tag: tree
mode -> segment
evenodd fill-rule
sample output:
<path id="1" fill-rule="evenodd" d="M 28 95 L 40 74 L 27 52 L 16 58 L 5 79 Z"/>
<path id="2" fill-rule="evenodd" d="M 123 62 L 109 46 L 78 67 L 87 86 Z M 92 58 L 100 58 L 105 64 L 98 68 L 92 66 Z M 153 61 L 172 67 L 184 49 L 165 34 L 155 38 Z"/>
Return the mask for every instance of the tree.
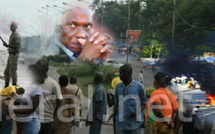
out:
<path id="1" fill-rule="evenodd" d="M 151 55 L 152 53 L 152 58 L 157 58 L 161 56 L 162 55 L 164 55 L 168 52 L 163 50 L 165 50 L 164 48 L 164 44 L 160 44 L 157 40 L 148 40 L 146 41 L 150 44 L 145 46 L 144 45 L 142 52 L 142 56 L 146 58 L 149 58 Z M 153 49 L 152 51 L 152 43 L 154 44 Z"/>
<path id="2" fill-rule="evenodd" d="M 102 3 L 101 2 L 100 0 L 94 0 L 93 5 L 93 6 L 95 9 L 95 13 L 94 17 L 97 22 L 101 23 L 102 21 L 102 14 L 103 16 L 103 23 L 107 30 L 112 32 L 112 33 L 116 39 L 120 39 L 120 33 L 126 33 L 128 22 L 128 4 L 123 2 L 118 2 L 120 3 L 113 1 L 106 1 Z M 131 0 L 130 9 L 131 14 L 130 18 L 130 29 L 137 30 L 142 30 L 143 25 L 143 16 L 141 15 L 140 8 L 140 2 L 138 1 Z"/>
<path id="3" fill-rule="evenodd" d="M 215 40 L 209 41 L 208 38 L 211 32 L 215 30 L 215 17 L 213 17 L 215 13 L 215 0 L 176 0 L 176 10 L 174 40 L 176 47 L 184 51 L 189 51 L 195 55 L 202 55 L 202 47 L 204 46 L 208 49 L 204 49 L 205 51 L 210 48 L 215 50 Z M 156 38 L 159 43 L 165 44 L 165 47 L 170 49 L 169 51 L 171 52 L 172 46 L 171 39 L 172 41 L 173 8 L 173 0 L 145 0 L 145 7 L 141 8 L 140 0 L 135 1 L 131 0 L 130 9 L 131 14 L 130 19 L 130 29 L 137 30 L 142 30 L 142 34 L 140 35 L 139 44 L 143 45 L 147 45 L 146 40 L 151 38 L 154 33 L 156 34 Z M 97 20 L 101 23 L 103 13 L 103 20 L 104 24 L 109 31 L 112 31 L 113 36 L 119 39 L 120 37 L 120 33 L 126 33 L 128 21 L 128 4 L 124 2 L 106 1 L 102 4 L 100 0 L 94 0 L 95 15 Z M 211 38 L 215 38 L 215 36 Z"/>
<path id="4" fill-rule="evenodd" d="M 202 41 L 206 38 L 206 31 L 211 31 L 215 29 L 215 21 L 214 17 L 212 17 L 215 12 L 215 1 L 207 0 L 176 0 L 176 13 L 175 38 L 174 38 L 176 46 L 182 48 L 187 51 L 196 49 L 200 48 L 196 46 L 200 45 L 207 44 Z M 156 37 L 160 42 L 164 42 L 165 44 L 170 46 L 172 37 L 171 37 L 173 9 L 173 0 L 147 0 L 146 3 L 147 7 L 143 10 L 142 14 L 144 17 L 144 35 L 149 39 L 152 33 L 156 33 Z"/>
<path id="5" fill-rule="evenodd" d="M 215 39 L 213 42 L 208 42 L 207 39 L 210 35 L 209 36 L 208 31 L 213 31 L 215 27 L 215 18 L 211 16 L 215 15 L 215 1 L 207 0 L 193 0 L 185 1 L 185 0 L 179 5 L 177 13 L 178 19 L 176 33 L 177 33 L 176 38 L 176 42 L 177 40 L 178 44 L 183 46 L 188 50 L 193 50 L 192 52 L 196 55 L 202 55 L 203 51 L 208 51 L 209 48 L 214 48 L 214 43 Z"/>

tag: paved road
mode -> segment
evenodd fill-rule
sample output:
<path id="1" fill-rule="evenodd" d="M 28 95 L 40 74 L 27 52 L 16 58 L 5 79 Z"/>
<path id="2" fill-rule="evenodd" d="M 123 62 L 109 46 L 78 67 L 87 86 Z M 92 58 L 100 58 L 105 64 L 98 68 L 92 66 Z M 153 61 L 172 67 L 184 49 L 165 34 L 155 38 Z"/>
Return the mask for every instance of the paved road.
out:
<path id="1" fill-rule="evenodd" d="M 21 87 L 25 87 L 24 88 L 30 85 L 29 77 L 27 73 L 26 74 L 27 69 L 27 65 L 31 64 L 36 62 L 37 59 L 26 60 L 25 64 L 19 63 L 18 66 L 18 72 L 17 70 L 18 76 L 18 80 L 17 84 Z M 1 51 L 0 49 L 0 76 L 4 76 L 4 74 L 3 74 L 6 64 L 6 62 L 8 55 L 6 51 Z M 77 128 L 76 126 L 74 130 L 73 128 L 73 134 L 87 134 L 89 131 L 89 127 L 85 127 L 85 123 L 83 123 L 82 128 Z M 84 97 L 83 104 L 83 118 L 86 118 L 87 110 L 89 101 L 91 101 L 88 98 Z M 49 72 L 49 76 L 53 77 L 56 81 L 57 79 L 58 81 L 59 75 L 56 71 L 57 69 L 53 67 L 50 67 Z M 112 126 L 103 125 L 102 128 L 102 134 L 112 134 L 113 132 Z M 0 88 L 4 88 L 4 80 L 2 79 L 0 79 Z M 111 112 L 108 108 L 108 113 L 110 114 Z"/>
<path id="2" fill-rule="evenodd" d="M 142 62 L 131 57 L 129 57 L 128 62 L 128 63 L 132 65 L 133 71 L 132 78 L 138 80 L 139 78 L 139 73 L 141 69 L 143 72 L 143 83 L 145 88 L 149 87 L 153 87 L 153 81 L 154 77 L 153 79 L 154 74 L 151 68 L 143 68 L 143 66 Z M 126 63 L 126 57 L 122 57 L 124 58 L 114 58 L 118 61 L 122 63 Z"/>
<path id="3" fill-rule="evenodd" d="M 143 69 L 141 64 L 142 63 L 135 60 L 129 60 L 129 63 L 133 65 L 133 75 L 132 77 L 137 80 L 138 80 L 140 70 L 143 70 L 144 78 L 144 86 L 147 87 L 153 86 L 153 74 L 151 69 Z M 33 59 L 29 60 L 26 60 L 25 64 L 19 63 L 18 66 L 18 85 L 25 88 L 26 87 L 30 85 L 29 77 L 27 73 L 26 74 L 27 65 L 31 64 L 36 62 L 37 59 Z M 1 51 L 0 56 L 0 76 L 3 76 L 3 72 L 5 68 L 6 62 L 8 56 L 6 51 Z M 73 134 L 87 134 L 89 131 L 89 127 L 85 127 L 85 123 L 83 123 L 81 128 L 74 127 L 76 128 L 73 130 Z M 87 110 L 88 105 L 90 100 L 88 98 L 84 97 L 83 104 L 83 118 L 86 118 Z M 108 125 L 103 125 L 102 128 L 102 134 L 113 134 L 113 131 L 112 126 Z M 58 80 L 59 76 L 60 75 L 56 72 L 56 68 L 52 67 L 50 67 L 49 72 L 49 76 L 53 77 L 56 81 Z M 4 80 L 2 79 L 0 79 L 0 88 L 3 88 L 4 86 Z M 108 108 L 108 114 L 110 115 L 112 112 L 110 108 Z M 126 61 L 124 59 L 120 59 L 122 62 L 123 60 Z"/>

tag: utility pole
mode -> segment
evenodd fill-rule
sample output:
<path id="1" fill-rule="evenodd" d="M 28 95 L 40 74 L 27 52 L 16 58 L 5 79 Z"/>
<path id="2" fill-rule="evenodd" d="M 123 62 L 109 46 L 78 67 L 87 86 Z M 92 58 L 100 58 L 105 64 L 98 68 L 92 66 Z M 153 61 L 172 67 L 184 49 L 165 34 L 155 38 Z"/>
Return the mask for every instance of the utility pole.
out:
<path id="1" fill-rule="evenodd" d="M 175 19 L 176 5 L 176 0 L 173 0 L 173 18 L 172 31 L 172 46 L 174 50 L 175 48 L 174 36 L 175 34 Z M 174 51 L 173 50 L 173 52 L 174 52 Z"/>
<path id="2" fill-rule="evenodd" d="M 157 59 L 159 60 L 160 59 L 161 47 L 162 46 L 159 46 L 158 55 Z"/>
<path id="3" fill-rule="evenodd" d="M 127 63 L 128 63 L 129 49 L 129 43 L 128 32 L 130 28 L 130 0 L 128 0 L 128 21 L 126 35 L 127 49 L 126 62 Z"/>
<path id="4" fill-rule="evenodd" d="M 154 32 L 152 35 L 152 39 L 151 52 L 150 58 L 152 59 L 153 57 L 154 44 L 155 43 L 154 40 L 156 36 L 156 34 Z"/>
<path id="5" fill-rule="evenodd" d="M 57 26 L 57 13 L 52 10 L 54 9 L 50 10 L 50 8 L 53 8 L 48 5 L 46 5 L 46 8 L 51 12 L 55 14 L 55 26 Z"/>
<path id="6" fill-rule="evenodd" d="M 48 21 L 48 9 L 46 9 L 46 27 L 45 34 L 47 37 L 48 29 L 48 23 L 47 25 Z"/>
<path id="7" fill-rule="evenodd" d="M 52 7 L 54 10 L 60 11 L 62 13 L 62 16 L 61 16 L 61 25 L 63 25 L 64 16 L 65 12 L 70 11 L 70 10 L 66 10 L 63 7 L 60 7 L 56 5 L 53 5 L 53 7 Z M 53 8 L 54 6 L 55 8 Z"/>
<path id="8" fill-rule="evenodd" d="M 154 57 L 152 56 L 153 54 L 154 44 L 154 40 L 152 39 L 151 51 L 150 58 L 151 59 Z"/>
<path id="9" fill-rule="evenodd" d="M 101 8 L 102 12 L 101 10 L 102 17 L 101 15 L 102 18 L 101 19 L 102 30 L 103 32 L 103 15 L 104 17 L 103 13 L 104 15 L 103 9 L 104 11 L 103 4 L 103 0 L 101 0 Z"/>

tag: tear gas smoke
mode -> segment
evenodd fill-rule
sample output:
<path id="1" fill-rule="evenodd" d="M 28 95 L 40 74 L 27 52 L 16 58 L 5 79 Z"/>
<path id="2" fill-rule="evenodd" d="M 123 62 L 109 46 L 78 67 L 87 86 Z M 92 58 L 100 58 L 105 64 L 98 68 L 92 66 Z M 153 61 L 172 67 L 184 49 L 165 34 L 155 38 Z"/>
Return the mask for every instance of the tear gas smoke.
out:
<path id="1" fill-rule="evenodd" d="M 192 77 L 196 80 L 197 80 L 201 87 L 201 90 L 205 91 L 209 94 L 215 95 L 215 68 L 214 64 L 208 63 L 204 61 L 196 61 L 188 54 L 183 54 L 176 56 L 177 57 L 167 59 L 163 64 L 164 68 L 165 71 L 169 73 L 174 77 L 179 76 L 181 76 L 181 74 L 185 74 L 188 78 L 191 77 Z"/>

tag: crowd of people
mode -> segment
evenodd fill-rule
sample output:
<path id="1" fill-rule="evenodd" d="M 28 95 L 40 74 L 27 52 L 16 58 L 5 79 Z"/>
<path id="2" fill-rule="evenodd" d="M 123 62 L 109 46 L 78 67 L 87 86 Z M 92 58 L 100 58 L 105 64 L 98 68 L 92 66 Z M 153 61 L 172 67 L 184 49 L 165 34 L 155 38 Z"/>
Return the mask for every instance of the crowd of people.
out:
<path id="1" fill-rule="evenodd" d="M 46 60 L 39 60 L 34 64 L 29 65 L 27 73 L 31 74 L 32 84 L 31 88 L 27 89 L 25 94 L 25 89 L 17 86 L 17 62 L 21 40 L 16 32 L 18 24 L 14 22 L 11 26 L 12 35 L 8 45 L 5 41 L 3 46 L 8 47 L 9 57 L 5 73 L 5 88 L 0 91 L 0 94 L 7 97 L 2 100 L 0 131 L 1 134 L 11 134 L 13 129 L 13 125 L 16 125 L 17 130 L 17 134 L 71 134 L 71 128 L 79 124 L 82 117 L 82 102 L 83 98 L 82 91 L 77 85 L 77 78 L 74 76 L 69 77 L 65 75 L 61 75 L 57 83 L 52 77 L 48 76 L 49 64 Z M 86 126 L 90 126 L 89 134 L 100 134 L 102 125 L 107 119 L 107 106 L 113 107 L 113 113 L 108 119 L 113 118 L 113 126 L 114 134 L 141 134 L 143 127 L 146 134 L 169 134 L 178 133 L 180 127 L 177 123 L 177 116 L 178 104 L 175 95 L 167 88 L 171 84 L 171 76 L 164 72 L 157 72 L 154 76 L 154 86 L 156 90 L 152 92 L 151 96 L 147 99 L 145 89 L 143 83 L 144 82 L 142 69 L 140 72 L 138 81 L 132 78 L 132 68 L 130 64 L 125 64 L 119 68 L 119 76 L 114 79 L 111 84 L 112 90 L 108 91 L 112 96 L 107 95 L 106 91 L 103 85 L 105 78 L 105 72 L 96 72 L 93 82 L 95 87 L 90 107 L 86 119 Z M 92 31 L 93 22 L 92 17 L 86 9 L 80 8 L 75 8 L 69 12 L 61 31 L 61 38 L 58 45 L 70 56 L 72 60 L 77 60 L 85 62 L 93 62 L 97 59 L 105 59 L 110 56 L 113 49 L 113 43 L 111 37 L 107 34 Z M 179 83 L 186 84 L 185 79 L 178 81 L 176 78 L 176 81 L 172 80 L 174 86 Z M 195 86 L 190 78 L 188 88 Z M 9 86 L 10 76 L 12 79 L 12 86 Z M 17 123 L 13 124 L 14 120 Z"/>
<path id="2" fill-rule="evenodd" d="M 47 61 L 42 59 L 37 61 L 36 63 L 28 66 L 28 70 L 32 75 L 33 82 L 31 87 L 25 95 L 24 93 L 25 89 L 13 85 L 1 90 L 2 95 L 11 96 L 9 105 L 3 104 L 2 114 L 3 119 L 0 124 L 1 134 L 11 134 L 13 129 L 13 121 L 16 121 L 17 134 L 60 134 L 58 133 L 68 134 L 72 133 L 71 128 L 77 125 L 80 118 L 84 118 L 81 111 L 83 97 L 81 89 L 77 85 L 77 78 L 73 76 L 69 77 L 65 75 L 61 75 L 57 82 L 49 76 L 47 74 L 49 69 L 49 65 Z M 145 127 L 145 133 L 149 132 L 158 133 L 174 133 L 174 120 L 178 106 L 177 102 L 171 91 L 167 88 L 170 83 L 170 77 L 168 74 L 161 72 L 156 73 L 154 77 L 154 85 L 156 89 L 151 95 L 151 97 L 147 99 L 143 83 L 132 79 L 132 68 L 130 64 L 125 64 L 119 68 L 119 76 L 114 79 L 111 84 L 112 87 L 115 92 L 114 94 L 113 113 L 111 116 L 113 117 L 113 125 L 114 133 L 119 134 L 139 134 L 142 132 L 142 128 Z M 107 101 L 107 94 L 103 84 L 105 77 L 105 72 L 97 72 L 94 77 L 95 90 L 94 91 L 91 103 L 86 119 L 86 126 L 90 126 L 89 134 L 97 134 L 101 133 L 101 127 L 103 122 L 107 121 L 106 111 L 108 106 Z"/>
<path id="3" fill-rule="evenodd" d="M 82 90 L 76 85 L 77 81 L 76 76 L 71 76 L 70 81 L 67 76 L 63 75 L 59 77 L 59 84 L 54 79 L 47 75 L 49 69 L 49 65 L 48 61 L 44 60 L 39 60 L 34 64 L 28 65 L 28 72 L 31 76 L 32 86 L 26 89 L 28 91 L 25 95 L 25 88 L 19 87 L 12 85 L 2 89 L 0 91 L 2 106 L 1 110 L 2 116 L 1 114 L 0 129 L 1 134 L 11 134 L 13 129 L 16 128 L 16 134 L 43 134 L 56 133 L 54 134 L 62 133 L 66 133 L 70 134 L 71 125 L 71 117 L 75 116 L 81 116 L 81 110 L 77 111 L 76 109 L 81 107 L 82 103 Z M 74 108 L 68 108 L 64 106 L 67 104 L 72 104 Z M 59 114 L 59 109 L 63 107 L 62 114 Z M 14 126 L 13 121 L 17 122 L 14 128 Z M 66 122 L 65 118 L 68 118 Z M 72 121 L 74 122 L 74 118 Z"/>
<path id="4" fill-rule="evenodd" d="M 197 80 L 196 80 L 192 77 L 187 77 L 186 75 L 182 74 L 180 75 L 182 76 L 173 77 L 171 80 L 171 84 L 173 87 L 177 87 L 179 85 L 187 85 L 188 88 L 193 88 L 194 89 L 198 87 L 198 83 Z"/>

